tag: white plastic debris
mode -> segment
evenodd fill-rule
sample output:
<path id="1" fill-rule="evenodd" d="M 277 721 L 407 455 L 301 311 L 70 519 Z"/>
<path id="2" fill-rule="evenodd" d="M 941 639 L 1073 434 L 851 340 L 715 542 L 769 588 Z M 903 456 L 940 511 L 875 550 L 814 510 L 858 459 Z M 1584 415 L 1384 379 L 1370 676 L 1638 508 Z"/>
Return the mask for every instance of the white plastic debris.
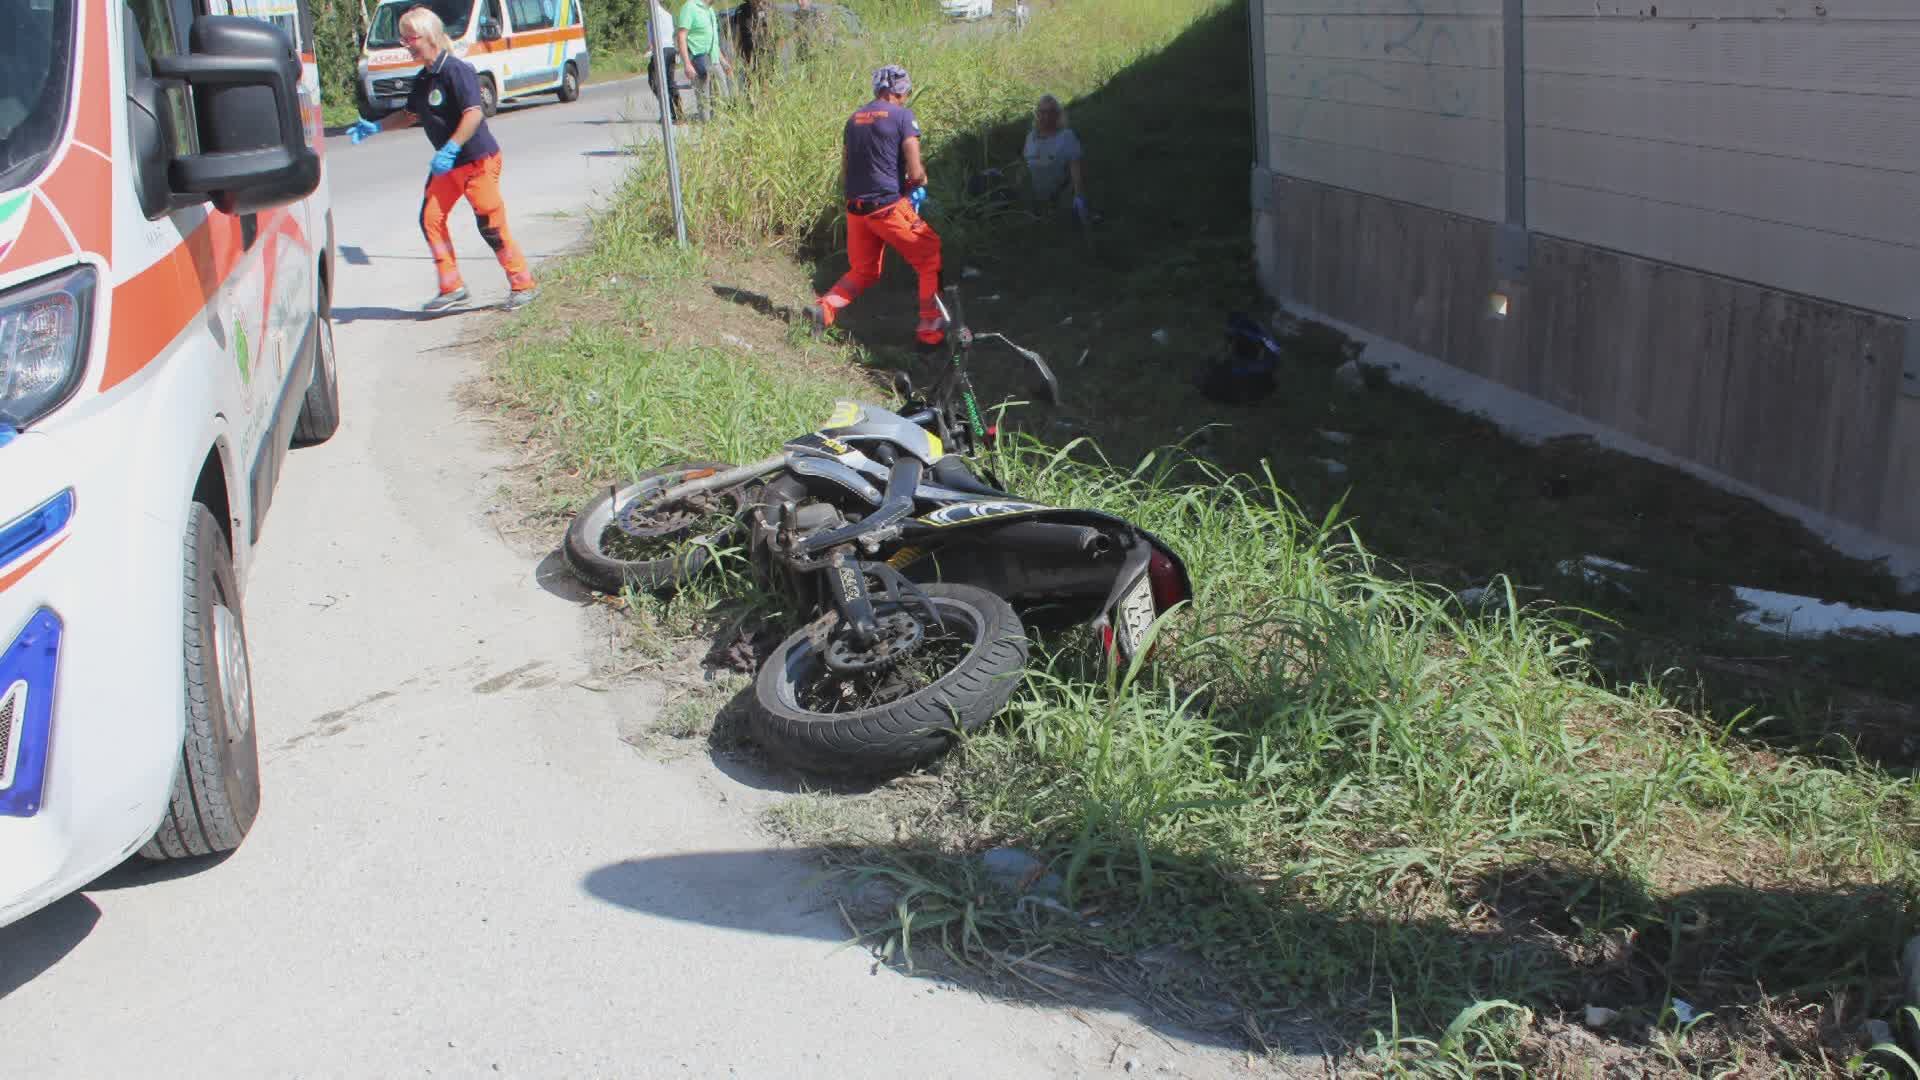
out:
<path id="1" fill-rule="evenodd" d="M 1090 348 L 1083 350 L 1075 364 L 1075 368 L 1084 367 L 1090 355 Z"/>
<path id="2" fill-rule="evenodd" d="M 1170 343 L 1171 337 L 1169 333 L 1165 328 L 1154 330 L 1151 336 L 1152 340 L 1157 344 L 1164 346 Z"/>
<path id="3" fill-rule="evenodd" d="M 1584 1022 L 1587 1027 L 1597 1029 L 1603 1028 L 1608 1026 L 1618 1019 L 1619 1014 L 1617 1010 L 1599 1006 L 1590 1005 L 1585 1008 Z"/>
<path id="4" fill-rule="evenodd" d="M 1697 1017 L 1698 1013 L 1694 1006 L 1682 999 L 1675 998 L 1670 1001 L 1670 1006 L 1678 1022 L 1682 1024 L 1692 1023 Z"/>
<path id="5" fill-rule="evenodd" d="M 1336 460 L 1321 458 L 1311 458 L 1314 462 L 1320 465 L 1326 470 L 1330 477 L 1338 478 L 1346 475 L 1348 469 L 1345 464 Z"/>
<path id="6" fill-rule="evenodd" d="M 1349 445 L 1353 440 L 1353 435 L 1343 432 L 1323 430 L 1317 430 L 1316 434 L 1321 438 L 1336 445 Z"/>
<path id="7" fill-rule="evenodd" d="M 942 0 L 941 6 L 943 14 L 955 19 L 970 20 L 986 18 L 993 14 L 993 0 Z"/>
<path id="8" fill-rule="evenodd" d="M 963 279 L 972 279 L 980 277 L 982 273 L 978 268 L 971 266 L 967 266 L 962 269 L 961 275 Z"/>
<path id="9" fill-rule="evenodd" d="M 1639 574 L 1639 568 L 1604 558 L 1588 555 L 1579 560 L 1564 560 L 1555 566 L 1559 574 L 1566 577 L 1580 577 L 1593 584 L 1611 585 L 1625 589 L 1625 584 L 1617 579 L 1619 574 Z"/>
<path id="10" fill-rule="evenodd" d="M 1737 587 L 1733 590 L 1737 599 L 1749 606 L 1739 616 L 1739 620 L 1766 631 L 1790 637 L 1813 637 L 1848 631 L 1920 637 L 1920 613 L 1858 608 L 1844 603 L 1819 600 L 1815 598 L 1751 588 Z"/>
<path id="11" fill-rule="evenodd" d="M 1073 317 L 1070 315 L 1063 318 L 1058 325 L 1064 327 L 1073 325 Z"/>

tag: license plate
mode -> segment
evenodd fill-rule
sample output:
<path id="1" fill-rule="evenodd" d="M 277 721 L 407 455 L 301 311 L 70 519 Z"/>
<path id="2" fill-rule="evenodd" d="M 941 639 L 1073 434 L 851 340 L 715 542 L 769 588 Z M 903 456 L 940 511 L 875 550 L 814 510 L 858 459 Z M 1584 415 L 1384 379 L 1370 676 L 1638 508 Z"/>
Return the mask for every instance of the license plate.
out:
<path id="1" fill-rule="evenodd" d="M 1123 595 L 1118 605 L 1116 627 L 1123 655 L 1130 656 L 1138 650 L 1152 626 L 1156 615 L 1149 576 L 1143 572 Z"/>

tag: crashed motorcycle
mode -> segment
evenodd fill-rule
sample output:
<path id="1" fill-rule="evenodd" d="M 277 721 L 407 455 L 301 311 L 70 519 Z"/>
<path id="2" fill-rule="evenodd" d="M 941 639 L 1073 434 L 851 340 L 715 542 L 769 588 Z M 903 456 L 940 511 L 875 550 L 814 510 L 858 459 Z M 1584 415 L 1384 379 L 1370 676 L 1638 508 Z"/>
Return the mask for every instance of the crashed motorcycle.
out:
<path id="1" fill-rule="evenodd" d="M 1117 515 L 1023 500 L 971 463 L 998 433 L 984 422 L 967 365 L 976 344 L 997 339 L 1032 367 L 1046 400 L 1059 402 L 1058 381 L 1042 357 L 997 333 L 975 333 L 965 324 L 956 287 L 939 296 L 949 327 L 950 356 L 925 394 L 903 372 L 894 376 L 902 410 L 842 400 L 819 430 L 790 440 L 779 453 L 751 464 L 684 463 L 644 474 L 596 499 L 577 515 L 565 536 L 564 555 L 580 579 L 601 591 L 676 589 L 704 570 L 718 551 L 743 551 L 756 583 L 783 593 L 810 622 L 781 642 L 758 670 L 747 716 L 754 739 L 774 758 L 817 772 L 878 775 L 923 765 L 949 748 L 954 731 L 973 731 L 1007 705 L 1028 663 L 1028 630 L 1091 626 L 1112 661 L 1125 666 L 1142 647 L 1156 618 L 1193 594 L 1182 559 L 1162 540 Z"/>

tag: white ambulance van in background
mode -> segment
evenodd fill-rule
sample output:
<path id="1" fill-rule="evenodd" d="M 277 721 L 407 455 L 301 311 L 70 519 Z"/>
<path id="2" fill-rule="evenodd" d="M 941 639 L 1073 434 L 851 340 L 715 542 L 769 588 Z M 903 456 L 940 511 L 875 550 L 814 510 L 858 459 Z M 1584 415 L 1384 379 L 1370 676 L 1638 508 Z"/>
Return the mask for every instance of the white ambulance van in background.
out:
<path id="1" fill-rule="evenodd" d="M 359 106 L 363 115 L 376 121 L 403 106 L 420 67 L 400 41 L 398 18 L 412 7 L 430 6 L 441 19 L 454 43 L 454 52 L 474 66 L 479 77 L 485 115 L 494 116 L 500 101 L 554 92 L 562 103 L 576 100 L 591 71 L 581 0 L 388 0 L 373 9 L 358 65 Z"/>
<path id="2" fill-rule="evenodd" d="M 320 155 L 322 133 L 308 0 L 9 0 L 0 49 L 0 926 L 75 891 L 137 851 L 160 860 L 231 850 L 245 837 L 261 801 L 242 592 L 288 446 L 325 440 L 338 424 L 337 378 L 329 322 L 333 224 Z"/>

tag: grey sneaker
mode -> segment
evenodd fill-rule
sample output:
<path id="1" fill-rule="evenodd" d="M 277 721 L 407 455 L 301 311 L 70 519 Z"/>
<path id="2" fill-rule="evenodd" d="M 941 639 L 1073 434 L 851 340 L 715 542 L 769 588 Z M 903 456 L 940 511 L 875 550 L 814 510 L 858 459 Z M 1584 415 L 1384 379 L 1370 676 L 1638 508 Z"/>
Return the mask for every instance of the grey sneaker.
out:
<path id="1" fill-rule="evenodd" d="M 504 304 L 506 310 L 516 310 L 529 304 L 539 296 L 539 289 L 536 285 L 523 290 L 512 290 Z"/>
<path id="2" fill-rule="evenodd" d="M 459 287 L 451 291 L 438 294 L 421 306 L 421 312 L 431 314 L 444 313 L 465 306 L 469 299 L 469 293 L 465 287 Z"/>

